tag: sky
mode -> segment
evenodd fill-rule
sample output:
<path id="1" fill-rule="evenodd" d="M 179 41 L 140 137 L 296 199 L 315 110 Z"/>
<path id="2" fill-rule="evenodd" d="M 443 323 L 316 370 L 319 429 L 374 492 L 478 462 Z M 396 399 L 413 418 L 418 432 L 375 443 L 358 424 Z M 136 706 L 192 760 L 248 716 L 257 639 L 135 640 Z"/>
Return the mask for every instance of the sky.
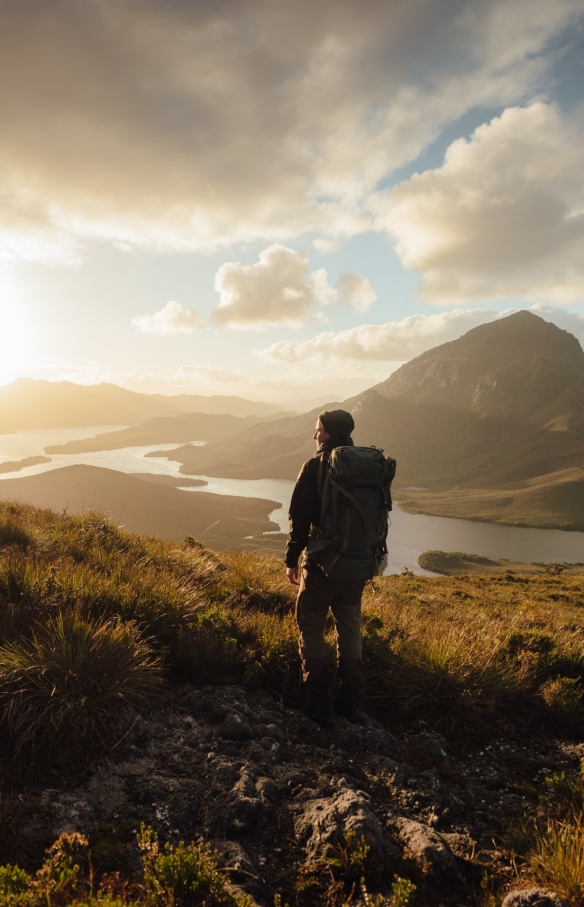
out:
<path id="1" fill-rule="evenodd" d="M 22 376 L 89 383 L 108 381 L 145 392 L 237 395 L 291 405 L 347 398 L 383 380 L 411 357 L 510 312 L 526 307 L 584 340 L 584 0 L 319 0 L 50 0 L 0 0 L 0 384 Z"/>

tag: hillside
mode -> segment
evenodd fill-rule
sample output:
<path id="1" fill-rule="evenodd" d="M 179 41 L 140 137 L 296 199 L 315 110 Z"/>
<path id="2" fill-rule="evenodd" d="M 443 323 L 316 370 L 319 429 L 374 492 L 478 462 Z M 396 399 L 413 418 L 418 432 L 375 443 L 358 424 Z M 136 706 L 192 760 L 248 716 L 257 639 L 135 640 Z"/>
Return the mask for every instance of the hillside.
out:
<path id="1" fill-rule="evenodd" d="M 3 786 L 0 832 L 0 889 L 5 907 L 248 907 L 289 904 L 299 907 L 439 907 L 498 907 L 508 892 L 531 891 L 504 901 L 505 907 L 536 903 L 534 887 L 557 892 L 540 905 L 581 907 L 584 896 L 580 855 L 584 852 L 582 755 L 584 730 L 583 576 L 533 576 L 386 577 L 366 589 L 362 638 L 368 678 L 365 712 L 357 724 L 338 717 L 322 729 L 299 711 L 299 667 L 292 591 L 279 560 L 242 553 L 216 554 L 191 538 L 180 544 L 132 535 L 98 513 L 60 514 L 12 503 L 0 505 L 0 714 Z M 327 634 L 325 655 L 334 663 L 334 640 Z"/>
<path id="2" fill-rule="evenodd" d="M 236 397 L 188 395 L 166 396 L 155 394 L 149 395 L 135 392 L 107 383 L 86 386 L 68 382 L 53 382 L 23 378 L 0 387 L 0 432 L 34 428 L 54 428 L 93 425 L 120 425 L 137 424 L 153 418 L 178 415 L 191 412 L 244 417 L 252 415 L 271 416 L 279 410 L 271 404 L 251 401 Z"/>
<path id="3" fill-rule="evenodd" d="M 523 525 L 581 529 L 584 480 L 579 471 L 584 462 L 584 353 L 575 337 L 527 311 L 522 311 L 491 324 L 475 328 L 462 337 L 427 352 L 401 367 L 387 381 L 341 404 L 355 415 L 355 443 L 379 445 L 399 461 L 395 490 L 400 506 L 413 511 Z M 191 448 L 170 455 L 181 461 L 184 474 L 295 478 L 302 461 L 314 451 L 310 439 L 318 409 L 299 418 L 275 420 L 199 450 Z"/>
<path id="4" fill-rule="evenodd" d="M 211 547 L 221 550 L 227 547 L 234 549 L 246 548 L 251 544 L 245 537 L 262 536 L 262 532 L 277 531 L 279 527 L 269 520 L 268 514 L 279 506 L 276 502 L 263 500 L 180 490 L 172 485 L 177 481 L 162 477 L 131 475 L 112 470 L 88 466 L 71 466 L 23 478 L 3 480 L 0 484 L 0 500 L 18 500 L 40 507 L 73 514 L 82 513 L 89 509 L 98 509 L 122 524 L 130 531 L 148 535 L 156 535 L 176 542 L 188 535 L 205 540 Z"/>

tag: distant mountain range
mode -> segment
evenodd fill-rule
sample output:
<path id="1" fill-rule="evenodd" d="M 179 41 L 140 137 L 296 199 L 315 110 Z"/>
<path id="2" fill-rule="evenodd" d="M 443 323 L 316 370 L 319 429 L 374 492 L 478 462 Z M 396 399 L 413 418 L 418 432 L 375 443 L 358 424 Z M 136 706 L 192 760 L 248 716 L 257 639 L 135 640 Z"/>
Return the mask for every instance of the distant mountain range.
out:
<path id="1" fill-rule="evenodd" d="M 329 403 L 302 415 L 252 414 L 181 415 L 165 413 L 124 430 L 46 450 L 61 453 L 111 449 L 135 444 L 180 443 L 178 449 L 150 454 L 180 461 L 182 474 L 248 479 L 271 478 L 295 479 L 301 464 L 314 453 L 313 431 L 319 411 L 343 406 L 355 415 L 354 439 L 357 444 L 381 446 L 399 461 L 394 493 L 403 510 L 521 525 L 584 530 L 584 352 L 575 337 L 528 311 L 523 311 L 472 330 L 460 338 L 430 350 L 401 367 L 384 382 L 342 403 Z M 86 389 L 66 384 L 49 386 L 65 406 L 67 398 L 86 401 L 84 424 L 98 424 L 99 405 L 111 419 L 113 400 L 129 422 L 131 407 L 181 406 L 196 400 L 237 400 L 237 405 L 262 406 L 231 398 L 149 397 L 106 385 Z M 44 381 L 34 383 L 40 394 L 37 415 L 49 390 Z M 86 397 L 76 392 L 94 391 L 95 409 L 89 414 Z M 201 448 L 188 443 L 196 439 L 210 442 Z M 4 403 L 0 388 L 0 419 Z"/>
<path id="2" fill-rule="evenodd" d="M 529 312 L 522 311 L 496 322 L 475 328 L 459 339 L 430 350 L 400 368 L 383 383 L 341 404 L 353 413 L 356 424 L 355 443 L 379 445 L 398 460 L 396 494 L 402 507 L 407 510 L 524 525 L 584 529 L 584 352 L 575 337 Z M 314 451 L 311 436 L 318 411 L 257 424 L 236 435 L 201 448 L 187 447 L 169 455 L 183 463 L 183 473 L 240 478 L 295 477 L 302 462 Z"/>
<path id="3" fill-rule="evenodd" d="M 254 415 L 266 417 L 277 413 L 279 408 L 271 404 L 252 401 L 234 396 L 219 396 L 184 395 L 170 396 L 137 393 L 108 383 L 86 386 L 68 382 L 53 382 L 23 378 L 0 387 L 0 432 L 24 429 L 41 429 L 97 425 L 134 425 L 153 418 L 174 416 L 194 412 L 207 414 L 245 417 Z"/>

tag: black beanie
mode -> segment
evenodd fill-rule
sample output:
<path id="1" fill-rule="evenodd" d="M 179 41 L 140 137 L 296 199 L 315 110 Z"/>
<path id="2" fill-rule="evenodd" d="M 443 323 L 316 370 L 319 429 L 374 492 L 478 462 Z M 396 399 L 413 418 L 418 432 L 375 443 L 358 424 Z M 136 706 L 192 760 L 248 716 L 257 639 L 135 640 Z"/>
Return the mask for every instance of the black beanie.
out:
<path id="1" fill-rule="evenodd" d="M 355 425 L 352 415 L 348 412 L 341 409 L 330 411 L 324 411 L 318 416 L 318 420 L 326 432 L 330 435 L 350 435 L 354 429 Z"/>

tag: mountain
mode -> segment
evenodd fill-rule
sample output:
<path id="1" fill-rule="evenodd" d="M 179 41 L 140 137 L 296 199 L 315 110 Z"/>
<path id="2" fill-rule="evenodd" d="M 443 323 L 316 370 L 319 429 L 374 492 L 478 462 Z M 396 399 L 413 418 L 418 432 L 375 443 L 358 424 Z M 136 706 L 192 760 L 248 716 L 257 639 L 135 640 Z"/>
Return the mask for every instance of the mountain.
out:
<path id="1" fill-rule="evenodd" d="M 573 430 L 584 414 L 584 352 L 574 336 L 528 311 L 523 310 L 498 321 L 472 329 L 462 337 L 426 352 L 401 367 L 374 390 L 388 399 L 397 399 L 472 412 L 482 417 L 495 417 L 517 421 L 529 419 L 534 426 L 545 427 L 566 410 L 566 401 L 559 400 L 568 388 L 580 387 L 580 394 L 570 400 L 578 412 L 570 414 L 577 422 L 563 420 L 562 427 Z"/>
<path id="2" fill-rule="evenodd" d="M 64 444 L 45 447 L 47 453 L 70 454 L 119 449 L 124 447 L 168 443 L 182 443 L 196 441 L 216 441 L 240 431 L 248 424 L 257 422 L 258 417 L 252 416 L 244 418 L 228 415 L 212 415 L 197 413 L 191 413 L 178 416 L 156 418 L 125 429 L 103 433 L 91 438 L 71 441 Z"/>
<path id="3" fill-rule="evenodd" d="M 523 311 L 475 329 L 458 339 L 434 348 L 401 367 L 383 383 L 341 404 L 355 416 L 354 442 L 362 445 L 377 444 L 399 461 L 395 492 L 403 508 L 422 512 L 528 525 L 583 529 L 579 471 L 584 464 L 584 352 L 575 337 L 529 312 Z M 314 451 L 310 439 L 319 409 L 305 415 L 260 424 L 205 448 L 191 448 L 171 454 L 182 462 L 183 473 L 255 478 L 266 477 L 295 478 L 302 461 Z M 517 497 L 522 504 L 509 505 Z"/>
<path id="4" fill-rule="evenodd" d="M 293 417 L 285 417 L 275 420 L 261 422 L 218 442 L 201 447 L 186 446 L 173 451 L 154 452 L 146 456 L 164 456 L 182 463 L 181 472 L 185 474 L 200 474 L 233 478 L 255 479 L 260 478 L 280 478 L 295 479 L 302 463 L 314 453 L 314 443 L 312 439 L 318 414 L 325 409 L 339 408 L 340 403 L 331 403 L 320 406 L 311 412 Z"/>
<path id="5" fill-rule="evenodd" d="M 168 396 L 157 394 L 150 395 L 134 392 L 108 383 L 86 386 L 68 382 L 53 382 L 23 378 L 0 387 L 0 431 L 67 427 L 91 425 L 134 425 L 156 417 L 173 416 L 191 412 L 221 415 L 270 417 L 279 411 L 273 404 L 251 401 L 237 397 L 188 395 Z"/>

